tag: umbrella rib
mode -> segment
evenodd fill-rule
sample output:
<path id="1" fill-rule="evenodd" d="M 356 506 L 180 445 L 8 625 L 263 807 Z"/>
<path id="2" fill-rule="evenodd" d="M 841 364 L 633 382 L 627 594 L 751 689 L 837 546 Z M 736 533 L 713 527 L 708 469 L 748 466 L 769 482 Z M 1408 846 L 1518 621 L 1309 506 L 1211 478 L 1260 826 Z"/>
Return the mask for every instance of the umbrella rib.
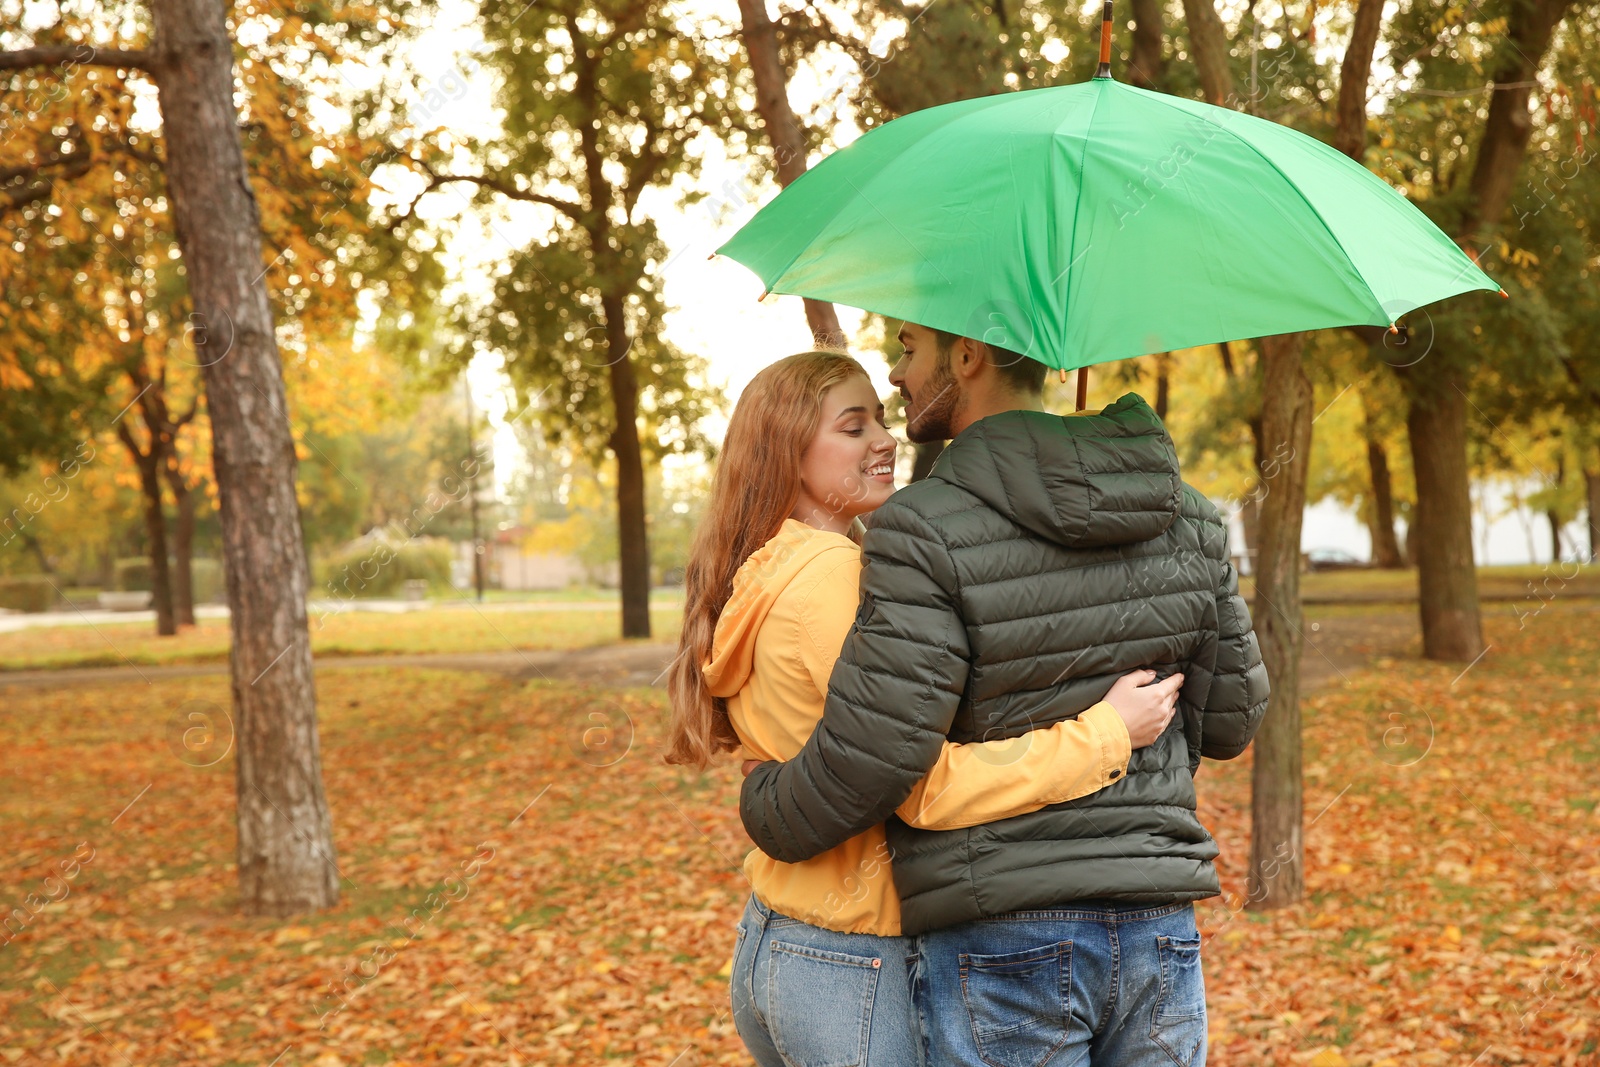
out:
<path id="1" fill-rule="evenodd" d="M 1092 139 L 1092 132 L 1105 95 L 1103 90 L 1096 94 L 1095 102 L 1085 126 L 1082 150 L 1080 154 L 1077 197 L 1074 206 L 1072 231 L 1069 240 L 1069 255 L 1076 244 L 1076 230 L 1082 214 L 1082 201 L 1086 178 L 1087 157 Z M 1081 252 L 1071 260 L 1063 272 L 1066 276 L 1067 293 L 1063 298 L 1063 348 L 1065 348 L 1066 333 L 1072 318 L 1072 297 L 1075 275 L 1069 273 L 1082 256 Z M 1067 360 L 1067 354 L 1064 350 L 1059 356 L 1064 364 Z"/>
<path id="2" fill-rule="evenodd" d="M 1012 94 L 996 94 L 995 96 L 986 98 L 977 98 L 977 101 L 968 101 L 974 105 L 971 111 L 954 117 L 939 127 L 941 129 L 949 125 L 965 120 L 973 114 L 980 114 L 992 106 L 997 106 L 1005 102 L 1004 98 Z M 869 131 L 855 142 L 840 149 L 824 158 L 815 166 L 809 168 L 801 174 L 790 184 L 790 188 L 819 173 L 826 164 L 840 153 L 846 151 L 856 144 L 860 144 L 868 137 L 884 128 L 883 126 L 879 126 Z M 784 276 L 807 249 L 809 242 L 807 242 L 791 257 L 779 271 L 774 274 L 770 283 L 763 277 L 763 282 L 768 285 L 768 292 L 777 293 L 782 292 L 777 287 L 778 282 Z M 826 220 L 818 224 L 812 239 L 819 235 L 827 226 L 832 224 L 843 210 L 845 205 L 840 204 Z M 846 179 L 863 199 L 866 200 L 865 194 L 855 182 L 847 177 Z M 918 256 L 922 255 L 921 251 L 902 234 L 900 235 Z M 905 146 L 892 157 L 897 159 L 904 154 L 911 146 Z M 881 217 L 884 213 L 868 199 L 867 202 Z M 787 191 L 787 189 L 781 189 L 779 195 Z M 948 283 L 950 279 L 946 276 L 944 280 Z M 785 294 L 789 296 L 798 294 Z M 885 215 L 885 221 L 889 221 Z M 937 270 L 937 264 L 933 264 Z M 944 272 L 940 270 L 942 277 Z M 886 160 L 885 165 L 890 161 Z M 874 312 L 881 314 L 883 312 Z"/>
<path id="3" fill-rule="evenodd" d="M 1331 228 L 1322 214 L 1296 182 L 1283 172 L 1276 162 L 1253 143 L 1234 130 L 1202 113 L 1192 112 L 1162 100 L 1162 104 L 1198 119 L 1232 136 L 1234 140 L 1246 147 L 1270 167 L 1291 188 L 1321 225 L 1334 244 L 1342 250 L 1343 243 Z M 1364 275 L 1346 255 L 1344 264 L 1359 281 L 1368 294 L 1373 306 L 1386 318 L 1389 313 L 1378 299 Z M 1161 97 L 1167 94 L 1147 93 L 1151 97 Z M 1337 268 L 1338 260 L 1331 260 L 1332 265 Z M 1392 325 L 1394 320 L 1390 319 L 1388 324 Z"/>

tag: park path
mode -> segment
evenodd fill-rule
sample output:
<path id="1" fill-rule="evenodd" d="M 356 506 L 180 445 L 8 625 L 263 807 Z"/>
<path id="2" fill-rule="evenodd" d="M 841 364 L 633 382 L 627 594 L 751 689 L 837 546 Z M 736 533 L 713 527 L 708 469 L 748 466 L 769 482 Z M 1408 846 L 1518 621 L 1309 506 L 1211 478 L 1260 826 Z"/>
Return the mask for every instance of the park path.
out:
<path id="1" fill-rule="evenodd" d="M 582 612 L 619 609 L 617 600 L 513 601 L 479 603 L 469 598 L 450 600 L 414 601 L 376 599 L 355 601 L 312 600 L 308 602 L 308 616 L 347 614 L 351 612 L 387 614 L 400 614 L 428 610 L 446 611 L 470 609 L 478 613 L 529 612 Z M 150 609 L 123 611 L 82 607 L 60 609 L 44 613 L 0 613 L 0 634 L 28 629 L 104 624 L 155 623 L 155 612 Z M 226 605 L 202 604 L 195 607 L 197 620 L 227 620 L 231 613 Z M 681 598 L 651 597 L 651 610 L 681 607 Z"/>
<path id="2" fill-rule="evenodd" d="M 1421 632 L 1417 608 L 1413 605 L 1395 605 L 1393 610 L 1333 615 L 1319 611 L 1317 606 L 1307 604 L 1304 609 L 1304 643 L 1301 658 L 1301 693 L 1305 694 L 1341 681 L 1349 673 L 1362 669 L 1381 656 L 1419 656 L 1421 651 Z"/>
<path id="3" fill-rule="evenodd" d="M 317 656 L 313 661 L 316 671 L 384 667 L 476 671 L 500 674 L 521 680 L 546 680 L 610 687 L 665 687 L 664 671 L 676 653 L 676 643 L 629 643 L 568 650 L 509 650 L 493 652 Z M 1306 693 L 1339 680 L 1345 674 L 1361 668 L 1376 656 L 1414 654 L 1420 642 L 1415 608 L 1397 605 L 1393 612 L 1327 615 L 1308 605 L 1305 616 L 1305 646 L 1302 657 L 1302 690 Z M 108 684 L 205 675 L 227 675 L 228 664 L 218 663 L 49 669 L 0 672 L 0 688 Z"/>
<path id="4" fill-rule="evenodd" d="M 676 652 L 676 643 L 627 643 L 569 650 L 507 650 L 498 652 L 358 655 L 326 655 L 313 657 L 316 671 L 385 667 L 405 667 L 497 673 L 521 680 L 549 680 L 613 687 L 645 687 L 665 684 L 664 677 L 657 681 Z M 205 675 L 227 675 L 229 668 L 226 662 L 212 663 L 0 671 L 0 690 L 10 687 L 35 687 L 126 683 Z"/>

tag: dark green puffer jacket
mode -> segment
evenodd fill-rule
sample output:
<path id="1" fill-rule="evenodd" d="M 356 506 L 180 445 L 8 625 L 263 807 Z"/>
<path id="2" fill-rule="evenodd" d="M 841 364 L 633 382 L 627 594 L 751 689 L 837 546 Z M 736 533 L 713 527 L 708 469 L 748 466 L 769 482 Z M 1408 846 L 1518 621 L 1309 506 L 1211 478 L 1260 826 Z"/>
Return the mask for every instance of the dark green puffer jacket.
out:
<path id="1" fill-rule="evenodd" d="M 753 840 L 772 857 L 791 863 L 810 858 L 885 819 L 906 933 L 1092 897 L 1151 903 L 1193 900 L 1218 894 L 1214 841 L 1196 817 L 1193 775 L 1202 757 L 1231 760 L 1247 747 L 1265 710 L 1269 685 L 1226 547 L 1226 528 L 1215 507 L 1181 480 L 1171 438 L 1145 401 L 1130 393 L 1099 414 L 1066 416 L 1018 410 L 987 417 L 967 428 L 943 452 L 928 478 L 899 491 L 872 516 L 863 547 L 862 606 L 833 671 L 823 720 L 794 760 L 761 764 L 743 783 L 740 814 Z M 1097 793 L 1030 814 L 959 831 L 918 831 L 892 815 L 936 758 L 942 744 L 1015 736 L 1078 715 L 1103 697 L 1117 676 L 1144 666 L 1186 674 L 1177 716 L 1156 744 L 1134 751 L 1126 777 Z"/>

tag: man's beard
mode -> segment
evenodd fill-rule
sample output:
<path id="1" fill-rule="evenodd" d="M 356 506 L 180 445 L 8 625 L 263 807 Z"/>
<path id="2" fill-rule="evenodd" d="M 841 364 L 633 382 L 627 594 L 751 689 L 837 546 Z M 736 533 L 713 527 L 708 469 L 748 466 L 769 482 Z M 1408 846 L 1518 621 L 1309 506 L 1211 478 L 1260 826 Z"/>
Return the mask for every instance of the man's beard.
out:
<path id="1" fill-rule="evenodd" d="M 950 431 L 952 422 L 961 407 L 963 395 L 952 371 L 949 351 L 941 351 L 938 355 L 933 378 L 922 387 L 932 397 L 914 418 L 908 418 L 906 434 L 912 443 L 946 442 L 953 436 Z"/>

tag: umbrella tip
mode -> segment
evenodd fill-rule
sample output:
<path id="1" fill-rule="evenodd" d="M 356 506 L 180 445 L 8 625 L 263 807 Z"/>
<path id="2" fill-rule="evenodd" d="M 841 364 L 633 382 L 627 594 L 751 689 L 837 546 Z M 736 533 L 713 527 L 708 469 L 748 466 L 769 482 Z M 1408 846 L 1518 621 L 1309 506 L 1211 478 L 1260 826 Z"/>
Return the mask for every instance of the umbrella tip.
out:
<path id="1" fill-rule="evenodd" d="M 1399 333 L 1399 330 L 1397 324 L 1391 323 L 1390 327 L 1389 327 L 1387 332 L 1391 334 L 1395 334 Z"/>
<path id="2" fill-rule="evenodd" d="M 713 260 L 716 258 L 717 253 L 713 252 L 708 255 L 707 258 L 708 261 Z"/>
<path id="3" fill-rule="evenodd" d="M 1502 288 L 1498 291 L 1501 298 L 1509 298 L 1509 294 Z"/>
<path id="4" fill-rule="evenodd" d="M 758 302 L 764 301 L 771 292 L 768 290 L 763 290 L 758 298 Z"/>

